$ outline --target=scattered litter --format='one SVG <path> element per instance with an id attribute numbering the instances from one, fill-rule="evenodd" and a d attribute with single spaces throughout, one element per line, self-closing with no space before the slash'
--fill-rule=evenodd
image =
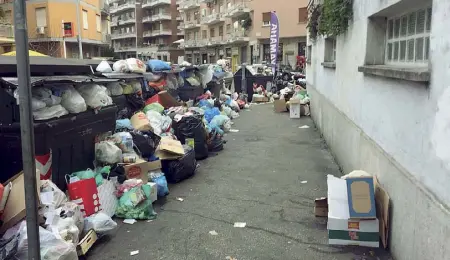
<path id="1" fill-rule="evenodd" d="M 129 231 L 128 229 L 127 233 L 131 232 Z"/>
<path id="2" fill-rule="evenodd" d="M 305 184 L 307 183 L 307 181 L 303 181 L 300 183 Z"/>
<path id="3" fill-rule="evenodd" d="M 298 128 L 302 129 L 306 129 L 311 128 L 307 125 L 304 125 Z"/>
<path id="4" fill-rule="evenodd" d="M 215 236 L 216 236 L 219 234 L 214 230 L 210 231 L 209 230 L 209 234 Z"/>
<path id="5" fill-rule="evenodd" d="M 246 223 L 244 222 L 235 222 L 234 225 L 234 227 L 241 228 L 242 228 L 246 227 Z"/>
<path id="6" fill-rule="evenodd" d="M 227 255 L 226 260 L 236 260 L 238 259 L 230 256 L 228 256 Z"/>
<path id="7" fill-rule="evenodd" d="M 289 241 L 288 240 L 288 244 L 291 244 L 293 242 Z"/>
<path id="8" fill-rule="evenodd" d="M 139 250 L 135 250 L 137 251 L 132 251 L 130 252 L 130 256 L 133 256 L 139 254 Z"/>
<path id="9" fill-rule="evenodd" d="M 145 222 L 149 223 L 153 221 L 154 220 L 148 220 Z"/>
<path id="10" fill-rule="evenodd" d="M 183 198 L 179 197 L 178 197 L 175 199 L 181 202 L 185 201 L 184 200 Z"/>
<path id="11" fill-rule="evenodd" d="M 132 225 L 133 224 L 137 222 L 137 220 L 135 219 L 125 219 L 124 218 L 123 223 Z"/>
<path id="12" fill-rule="evenodd" d="M 230 129 L 230 132 L 235 133 L 239 132 L 239 130 L 237 129 Z"/>

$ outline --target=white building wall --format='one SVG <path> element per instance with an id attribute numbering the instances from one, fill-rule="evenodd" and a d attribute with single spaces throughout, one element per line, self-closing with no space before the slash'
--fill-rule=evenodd
<path id="1" fill-rule="evenodd" d="M 432 0 L 433 8 L 429 64 L 431 72 L 431 82 L 427 84 L 376 76 L 369 76 L 357 71 L 358 67 L 365 64 L 368 17 L 392 5 L 407 2 L 412 5 L 416 2 L 427 2 L 418 0 L 354 0 L 354 18 L 346 34 L 337 37 L 336 60 L 336 69 L 321 66 L 324 59 L 324 39 L 319 37 L 312 45 L 311 62 L 307 67 L 307 78 L 309 91 L 312 96 L 312 115 L 345 172 L 355 169 L 365 169 L 377 175 L 390 194 L 392 200 L 391 249 L 396 259 L 449 259 L 448 239 L 450 232 L 450 119 L 450 0 Z"/>

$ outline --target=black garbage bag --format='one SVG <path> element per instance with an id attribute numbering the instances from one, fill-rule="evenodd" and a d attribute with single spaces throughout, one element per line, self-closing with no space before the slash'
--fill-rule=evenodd
<path id="1" fill-rule="evenodd" d="M 133 110 L 128 107 L 125 107 L 123 108 L 117 112 L 116 120 L 117 119 L 124 119 L 131 118 L 133 115 Z"/>
<path id="2" fill-rule="evenodd" d="M 134 93 L 135 94 L 127 94 L 125 95 L 127 102 L 127 107 L 131 109 L 133 112 L 133 113 L 137 111 L 142 109 L 145 105 L 145 102 L 142 96 L 142 95 Z"/>
<path id="3" fill-rule="evenodd" d="M 183 157 L 176 160 L 162 160 L 162 169 L 166 177 L 166 178 L 169 183 L 177 183 L 182 181 L 194 175 L 197 167 L 197 162 L 195 156 L 195 150 L 187 145 L 183 145 L 185 153 Z"/>
<path id="4" fill-rule="evenodd" d="M 139 131 L 134 131 L 129 133 L 133 136 L 133 142 L 135 147 L 141 155 L 142 157 L 147 158 L 151 157 L 155 152 L 160 142 L 161 138 L 161 137 L 157 135 L 150 131 L 143 132 Z"/>
<path id="5" fill-rule="evenodd" d="M 201 160 L 208 157 L 207 132 L 202 121 L 202 116 L 198 115 L 194 115 L 192 116 L 187 116 L 183 117 L 180 121 L 176 122 L 174 120 L 173 127 L 174 131 L 177 138 L 182 144 L 186 144 L 186 138 L 193 138 L 194 142 L 195 156 L 197 160 Z"/>
<path id="6" fill-rule="evenodd" d="M 222 136 L 214 132 L 215 133 L 212 133 L 208 143 L 208 148 L 209 152 L 218 152 L 223 150 L 224 148 L 225 141 L 222 138 Z"/>
<path id="7" fill-rule="evenodd" d="M 112 177 L 117 177 L 118 183 L 122 184 L 126 179 L 125 169 L 124 169 L 123 165 L 119 164 L 115 164 L 117 165 L 113 165 L 111 169 L 109 174 L 107 173 L 102 173 L 102 176 L 106 179 Z"/>

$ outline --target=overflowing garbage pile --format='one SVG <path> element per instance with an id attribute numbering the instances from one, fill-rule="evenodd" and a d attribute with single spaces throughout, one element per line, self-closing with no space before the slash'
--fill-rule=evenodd
<path id="1" fill-rule="evenodd" d="M 218 92 L 214 93 L 202 87 L 213 81 L 214 67 L 209 65 L 199 76 L 203 91 L 185 102 L 172 95 L 167 90 L 172 83 L 178 86 L 182 77 L 179 72 L 157 73 L 159 69 L 154 67 L 155 61 L 147 65 L 153 73 L 143 72 L 145 80 L 128 82 L 112 82 L 105 84 L 83 84 L 76 86 L 57 86 L 37 88 L 33 90 L 34 106 L 41 108 L 34 110 L 35 119 L 42 120 L 70 113 L 78 113 L 90 108 L 100 111 L 103 107 L 112 105 L 114 98 L 123 94 L 134 96 L 133 101 L 128 103 L 117 112 L 115 129 L 97 136 L 95 143 L 95 160 L 90 168 L 65 175 L 67 193 L 50 180 L 38 180 L 43 176 L 37 171 L 39 203 L 41 254 L 42 259 L 54 260 L 65 259 L 78 259 L 78 255 L 84 255 L 99 237 L 110 234 L 118 226 L 113 217 L 123 219 L 127 224 L 140 220 L 151 220 L 158 217 L 151 203 L 169 194 L 169 183 L 175 184 L 194 176 L 198 167 L 197 160 L 206 159 L 212 151 L 216 153 L 224 149 L 226 143 L 225 134 L 232 131 L 233 119 L 238 118 L 240 110 L 248 107 L 246 96 L 235 93 L 231 95 Z M 0 245 L 0 254 L 7 259 L 27 259 L 27 242 L 23 183 L 23 172 L 0 186 L 1 190 L 3 213 L 0 217 L 2 223 L 0 231 L 3 235 Z M 132 71 L 128 60 L 115 62 L 113 69 L 102 62 L 97 69 L 103 72 L 117 70 L 127 73 Z M 59 113 L 42 111 L 51 108 Z M 133 60 L 132 64 L 140 65 L 140 61 Z"/>
<path id="2" fill-rule="evenodd" d="M 289 111 L 290 113 L 290 118 L 299 118 L 302 116 L 310 116 L 310 99 L 306 89 L 299 85 L 290 84 L 284 88 L 272 95 L 271 99 L 274 105 L 274 111 L 279 113 Z"/>

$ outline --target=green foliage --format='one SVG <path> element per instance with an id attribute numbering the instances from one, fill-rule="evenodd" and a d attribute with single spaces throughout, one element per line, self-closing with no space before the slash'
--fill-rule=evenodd
<path id="1" fill-rule="evenodd" d="M 318 34 L 319 18 L 320 20 L 321 10 L 321 5 L 313 5 L 315 6 L 311 6 L 310 11 L 307 27 L 309 31 L 310 38 L 313 40 L 315 40 Z"/>
<path id="2" fill-rule="evenodd" d="M 242 28 L 244 28 L 246 30 L 250 29 L 250 28 L 252 25 L 252 20 L 249 14 L 246 14 L 244 18 L 241 20 L 241 24 Z"/>
<path id="3" fill-rule="evenodd" d="M 353 10 L 352 6 L 353 2 L 352 0 L 324 0 L 323 4 L 321 7 L 321 12 L 318 24 L 318 32 L 320 35 L 331 36 L 336 36 L 340 34 L 345 33 L 349 25 L 349 21 L 353 18 Z"/>

